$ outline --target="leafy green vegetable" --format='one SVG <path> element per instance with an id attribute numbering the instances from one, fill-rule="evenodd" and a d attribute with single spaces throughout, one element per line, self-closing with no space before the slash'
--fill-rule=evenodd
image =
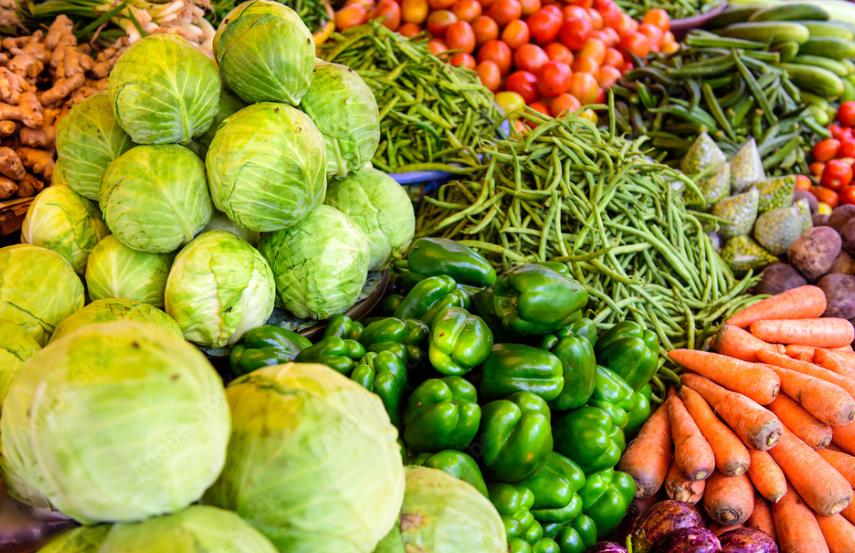
<path id="1" fill-rule="evenodd" d="M 134 250 L 120 243 L 114 236 L 110 235 L 101 240 L 92 250 L 87 260 L 85 279 L 88 293 L 91 299 L 96 300 L 104 298 L 122 298 L 143 302 L 162 309 L 164 303 L 164 292 L 167 278 L 172 262 L 172 255 L 150 253 Z"/>
<path id="2" fill-rule="evenodd" d="M 179 337 L 183 337 L 181 330 L 176 322 L 168 314 L 149 304 L 126 299 L 113 298 L 94 301 L 63 320 L 56 328 L 50 340 L 52 342 L 73 332 L 82 327 L 93 324 L 124 320 L 144 322 L 158 325 Z"/>

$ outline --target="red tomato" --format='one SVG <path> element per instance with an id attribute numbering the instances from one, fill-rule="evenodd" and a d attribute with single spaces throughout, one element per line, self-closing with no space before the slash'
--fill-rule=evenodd
<path id="1" fill-rule="evenodd" d="M 832 159 L 826 163 L 821 179 L 821 186 L 837 191 L 850 184 L 853 174 L 851 165 L 842 160 L 836 159 Z"/>
<path id="2" fill-rule="evenodd" d="M 833 138 L 840 140 L 842 140 L 847 137 L 852 137 L 853 133 L 851 128 L 842 126 L 835 123 L 829 126 L 829 130 Z"/>
<path id="3" fill-rule="evenodd" d="M 551 3 L 544 6 L 541 11 L 544 11 L 553 15 L 561 20 L 563 17 L 563 13 L 560 7 L 553 3 Z"/>
<path id="4" fill-rule="evenodd" d="M 547 45 L 545 51 L 550 60 L 564 63 L 571 66 L 574 60 L 574 56 L 571 50 L 559 42 L 555 42 Z"/>
<path id="5" fill-rule="evenodd" d="M 472 22 L 482 14 L 482 5 L 476 0 L 457 0 L 452 7 L 453 12 L 460 21 Z"/>
<path id="6" fill-rule="evenodd" d="M 487 88 L 492 91 L 498 90 L 501 83 L 501 72 L 497 64 L 489 60 L 478 63 L 476 70 L 483 85 Z"/>
<path id="7" fill-rule="evenodd" d="M 538 101 L 539 102 L 534 102 L 530 104 L 531 108 L 547 116 L 547 117 L 551 116 L 549 107 L 543 103 Z"/>
<path id="8" fill-rule="evenodd" d="M 448 49 L 447 45 L 440 39 L 435 38 L 428 41 L 428 48 L 431 53 L 437 56 L 442 56 Z"/>
<path id="9" fill-rule="evenodd" d="M 599 86 L 596 80 L 592 75 L 585 73 L 574 73 L 571 80 L 570 93 L 574 95 L 583 105 L 590 104 L 595 102 L 600 91 Z"/>
<path id="10" fill-rule="evenodd" d="M 588 39 L 583 46 L 579 54 L 580 57 L 589 57 L 599 65 L 604 63 L 606 51 L 606 47 L 602 40 L 595 39 Z"/>
<path id="11" fill-rule="evenodd" d="M 541 0 L 520 0 L 521 7 L 523 16 L 527 16 L 531 15 L 535 13 L 541 9 Z"/>
<path id="12" fill-rule="evenodd" d="M 452 7 L 456 0 L 428 0 L 429 5 L 432 10 L 446 10 Z"/>
<path id="13" fill-rule="evenodd" d="M 474 32 L 470 24 L 464 21 L 456 21 L 447 28 L 445 34 L 445 40 L 449 48 L 455 50 L 459 50 L 465 53 L 471 53 L 475 50 L 476 39 Z"/>
<path id="14" fill-rule="evenodd" d="M 594 8 L 601 13 L 607 10 L 618 8 L 613 0 L 594 0 L 593 5 Z"/>
<path id="15" fill-rule="evenodd" d="M 588 16 L 591 21 L 594 30 L 600 30 L 604 28 L 604 20 L 601 14 L 597 11 L 589 8 L 587 11 Z"/>
<path id="16" fill-rule="evenodd" d="M 669 31 L 670 29 L 670 18 L 668 14 L 665 10 L 659 8 L 655 8 L 648 11 L 643 17 L 642 22 L 649 24 L 654 25 L 664 32 Z"/>
<path id="17" fill-rule="evenodd" d="M 804 175 L 796 175 L 796 184 L 795 186 L 796 190 L 810 191 L 812 187 L 812 181 L 808 176 Z"/>
<path id="18" fill-rule="evenodd" d="M 606 65 L 599 68 L 598 72 L 596 74 L 597 82 L 602 89 L 606 89 L 611 88 L 620 77 L 622 73 L 615 67 Z"/>
<path id="19" fill-rule="evenodd" d="M 450 10 L 437 10 L 429 14 L 427 21 L 427 30 L 435 37 L 443 37 L 450 26 L 457 21 L 456 16 Z"/>
<path id="20" fill-rule="evenodd" d="M 642 23 L 637 31 L 647 37 L 650 43 L 651 50 L 655 52 L 660 50 L 664 34 L 662 30 L 652 24 Z"/>
<path id="21" fill-rule="evenodd" d="M 364 24 L 368 19 L 368 12 L 365 7 L 357 4 L 353 4 L 351 5 L 347 5 L 335 13 L 335 24 L 337 29 L 343 30 Z"/>
<path id="22" fill-rule="evenodd" d="M 593 59 L 587 56 L 580 55 L 576 57 L 571 67 L 574 72 L 578 72 L 587 73 L 592 75 L 596 75 L 600 65 Z"/>
<path id="23" fill-rule="evenodd" d="M 601 38 L 607 47 L 615 47 L 619 45 L 620 41 L 620 36 L 615 29 L 609 27 L 605 27 L 605 28 L 598 32 L 602 33 L 602 38 Z"/>
<path id="24" fill-rule="evenodd" d="M 821 162 L 813 162 L 809 164 L 809 168 L 811 175 L 818 179 L 823 173 L 825 167 L 825 163 Z"/>
<path id="25" fill-rule="evenodd" d="M 482 62 L 487 60 L 495 62 L 498 66 L 502 74 L 507 74 L 511 67 L 512 55 L 510 48 L 505 43 L 498 40 L 490 40 L 482 45 L 477 54 L 478 61 Z"/>
<path id="26" fill-rule="evenodd" d="M 560 12 L 557 16 L 548 8 L 553 6 L 548 6 L 542 9 L 528 17 L 527 22 L 532 36 L 537 43 L 542 44 L 547 44 L 553 42 L 557 37 L 562 23 Z"/>
<path id="27" fill-rule="evenodd" d="M 587 9 L 590 9 L 593 5 L 593 0 L 569 0 L 568 3 L 577 6 Z"/>
<path id="28" fill-rule="evenodd" d="M 518 0 L 495 0 L 489 9 L 487 13 L 491 17 L 502 27 L 514 20 L 520 18 L 522 14 L 522 8 Z"/>
<path id="29" fill-rule="evenodd" d="M 844 204 L 855 204 L 855 186 L 850 185 L 841 190 L 839 194 L 839 201 Z"/>
<path id="30" fill-rule="evenodd" d="M 621 46 L 627 51 L 641 58 L 646 57 L 650 52 L 651 48 L 650 43 L 647 37 L 640 33 L 632 33 L 634 34 L 624 35 L 621 39 Z"/>
<path id="31" fill-rule="evenodd" d="M 590 22 L 586 17 L 585 19 L 574 17 L 565 19 L 565 20 L 559 32 L 559 39 L 563 44 L 572 50 L 578 50 L 582 48 L 592 31 L 592 27 Z"/>
<path id="32" fill-rule="evenodd" d="M 494 0 L 479 0 L 479 2 L 484 10 L 488 9 L 492 4 Z"/>
<path id="33" fill-rule="evenodd" d="M 812 147 L 812 156 L 814 161 L 825 162 L 835 158 L 838 154 L 841 148 L 841 143 L 838 139 L 830 138 L 819 141 Z"/>
<path id="34" fill-rule="evenodd" d="M 427 18 L 429 7 L 426 0 L 403 0 L 401 6 L 402 16 L 403 22 L 421 24 Z"/>
<path id="35" fill-rule="evenodd" d="M 401 7 L 393 0 L 381 0 L 374 9 L 371 15 L 371 19 L 382 18 L 384 26 L 394 31 L 400 27 L 401 17 Z"/>
<path id="36" fill-rule="evenodd" d="M 837 206 L 839 202 L 839 195 L 834 191 L 821 186 L 812 188 L 812 192 L 819 202 L 823 202 L 833 208 Z"/>
<path id="37" fill-rule="evenodd" d="M 401 25 L 398 31 L 403 37 L 411 38 L 419 35 L 422 31 L 421 27 L 417 24 L 408 22 Z"/>
<path id="38" fill-rule="evenodd" d="M 568 93 L 562 93 L 553 99 L 550 106 L 550 112 L 555 117 L 560 117 L 569 112 L 574 112 L 581 107 L 579 100 L 574 96 Z"/>
<path id="39" fill-rule="evenodd" d="M 515 92 L 521 96 L 528 105 L 538 99 L 538 79 L 534 74 L 527 71 L 516 71 L 508 76 L 505 82 L 505 90 Z"/>
<path id="40" fill-rule="evenodd" d="M 517 49 L 514 54 L 514 64 L 517 69 L 535 73 L 550 59 L 544 50 L 535 44 L 525 44 Z"/>
<path id="41" fill-rule="evenodd" d="M 475 59 L 471 54 L 464 52 L 458 52 L 453 55 L 450 59 L 450 63 L 455 66 L 462 67 L 467 69 L 476 70 L 476 63 Z"/>
<path id="42" fill-rule="evenodd" d="M 513 50 L 515 50 L 524 45 L 529 43 L 530 35 L 528 27 L 524 21 L 520 20 L 513 20 L 504 29 L 500 38 Z"/>
<path id="43" fill-rule="evenodd" d="M 472 27 L 475 34 L 477 44 L 480 45 L 494 39 L 498 38 L 499 32 L 498 26 L 494 20 L 487 16 L 478 16 L 472 23 Z"/>
<path id="44" fill-rule="evenodd" d="M 679 45 L 676 40 L 676 39 L 671 31 L 666 31 L 663 36 L 662 42 L 660 46 L 660 51 L 668 55 L 676 53 L 679 49 Z"/>
<path id="45" fill-rule="evenodd" d="M 573 5 L 566 5 L 562 11 L 564 20 L 566 20 L 575 17 L 588 20 L 590 23 L 590 18 L 587 9 L 579 6 Z"/>
<path id="46" fill-rule="evenodd" d="M 855 158 L 855 138 L 847 137 L 840 141 L 840 147 L 837 153 L 837 157 L 846 158 Z M 835 140 L 833 139 L 825 139 L 828 140 Z M 826 141 L 824 140 L 819 143 Z"/>
<path id="47" fill-rule="evenodd" d="M 541 67 L 537 75 L 537 87 L 543 97 L 553 97 L 565 92 L 569 89 L 571 84 L 572 72 L 569 66 L 564 63 L 553 61 L 549 61 Z"/>
<path id="48" fill-rule="evenodd" d="M 623 55 L 616 49 L 607 47 L 603 62 L 603 65 L 606 65 L 614 67 L 620 70 L 623 67 L 624 61 Z"/>
<path id="49" fill-rule="evenodd" d="M 837 116 L 837 120 L 847 127 L 851 127 L 855 126 L 855 101 L 846 101 L 841 104 L 838 110 Z"/>

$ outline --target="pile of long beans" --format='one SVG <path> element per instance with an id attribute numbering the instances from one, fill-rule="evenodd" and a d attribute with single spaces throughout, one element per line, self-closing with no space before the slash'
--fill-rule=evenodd
<path id="1" fill-rule="evenodd" d="M 462 170 L 455 164 L 473 156 L 475 144 L 496 137 L 500 119 L 491 92 L 482 85 L 474 72 L 455 67 L 429 53 L 425 39 L 408 39 L 375 21 L 334 35 L 320 48 L 319 55 L 325 60 L 346 65 L 357 71 L 374 92 L 381 114 L 381 142 L 373 161 L 375 167 L 384 171 L 447 170 L 458 172 Z"/>
<path id="2" fill-rule="evenodd" d="M 616 4 L 626 13 L 635 19 L 639 20 L 649 11 L 656 8 L 665 10 L 668 13 L 672 20 L 692 17 L 707 12 L 718 4 L 719 0 L 616 0 Z"/>
<path id="3" fill-rule="evenodd" d="M 656 331 L 665 349 L 701 346 L 722 319 L 752 301 L 746 291 L 757 281 L 750 274 L 738 281 L 714 248 L 696 214 L 686 209 L 683 195 L 700 193 L 693 181 L 680 172 L 647 158 L 643 141 L 629 141 L 615 134 L 613 118 L 611 132 L 603 132 L 587 121 L 574 117 L 557 120 L 538 119 L 539 126 L 522 136 L 497 141 L 483 150 L 484 166 L 480 178 L 453 181 L 441 186 L 436 197 L 426 197 L 417 221 L 419 234 L 451 237 L 480 250 L 500 269 L 520 262 L 566 261 L 576 279 L 586 287 L 592 299 L 590 316 L 604 329 L 628 317 Z M 655 384 L 657 393 L 664 393 L 664 379 L 676 380 L 663 357 Z"/>

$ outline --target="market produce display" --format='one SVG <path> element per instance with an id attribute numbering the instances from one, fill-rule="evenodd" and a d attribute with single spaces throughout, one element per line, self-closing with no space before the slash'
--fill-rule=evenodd
<path id="1" fill-rule="evenodd" d="M 850 100 L 841 103 L 834 123 L 828 127 L 832 137 L 822 139 L 814 144 L 810 154 L 812 162 L 809 167 L 815 186 L 805 186 L 804 190 L 809 191 L 821 205 L 816 206 L 819 213 L 824 215 L 839 204 L 855 204 L 855 186 L 852 182 L 852 165 L 850 161 L 855 153 L 855 138 L 852 133 L 853 124 L 855 124 L 855 102 Z"/>

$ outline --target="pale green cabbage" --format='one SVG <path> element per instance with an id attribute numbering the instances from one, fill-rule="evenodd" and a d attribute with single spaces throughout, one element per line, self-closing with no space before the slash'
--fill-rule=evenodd
<path id="1" fill-rule="evenodd" d="M 108 298 L 94 301 L 62 321 L 56 328 L 51 338 L 51 342 L 63 337 L 80 328 L 87 325 L 122 320 L 145 322 L 158 325 L 179 337 L 184 337 L 178 324 L 169 315 L 152 305 L 132 300 L 117 298 Z"/>
<path id="2" fill-rule="evenodd" d="M 81 527 L 72 529 L 62 533 L 55 537 L 45 546 L 38 550 L 38 553 L 98 553 L 100 548 L 106 537 L 111 527 L 106 525 L 100 525 L 92 527 Z"/>
<path id="3" fill-rule="evenodd" d="M 260 233 L 241 227 L 229 219 L 225 214 L 218 210 L 214 210 L 212 217 L 208 224 L 204 230 L 224 230 L 231 233 L 254 246 L 257 245 L 260 239 Z"/>
<path id="4" fill-rule="evenodd" d="M 197 137 L 194 142 L 199 149 L 200 157 L 204 158 L 208 148 L 215 135 L 218 128 L 223 121 L 235 113 L 246 107 L 246 103 L 232 93 L 228 89 L 224 88 L 221 92 L 217 114 L 208 130 L 203 134 Z"/>
<path id="5" fill-rule="evenodd" d="M 91 299 L 120 298 L 142 302 L 161 308 L 164 304 L 164 293 L 168 274 L 171 266 L 172 258 L 171 254 L 159 254 L 136 251 L 120 243 L 114 236 L 110 235 L 99 242 L 92 250 L 87 261 L 85 276 L 88 293 Z"/>
<path id="6" fill-rule="evenodd" d="M 28 358 L 41 349 L 41 347 L 28 332 L 19 326 L 0 318 L 0 404 L 5 397 L 11 380 Z"/>

